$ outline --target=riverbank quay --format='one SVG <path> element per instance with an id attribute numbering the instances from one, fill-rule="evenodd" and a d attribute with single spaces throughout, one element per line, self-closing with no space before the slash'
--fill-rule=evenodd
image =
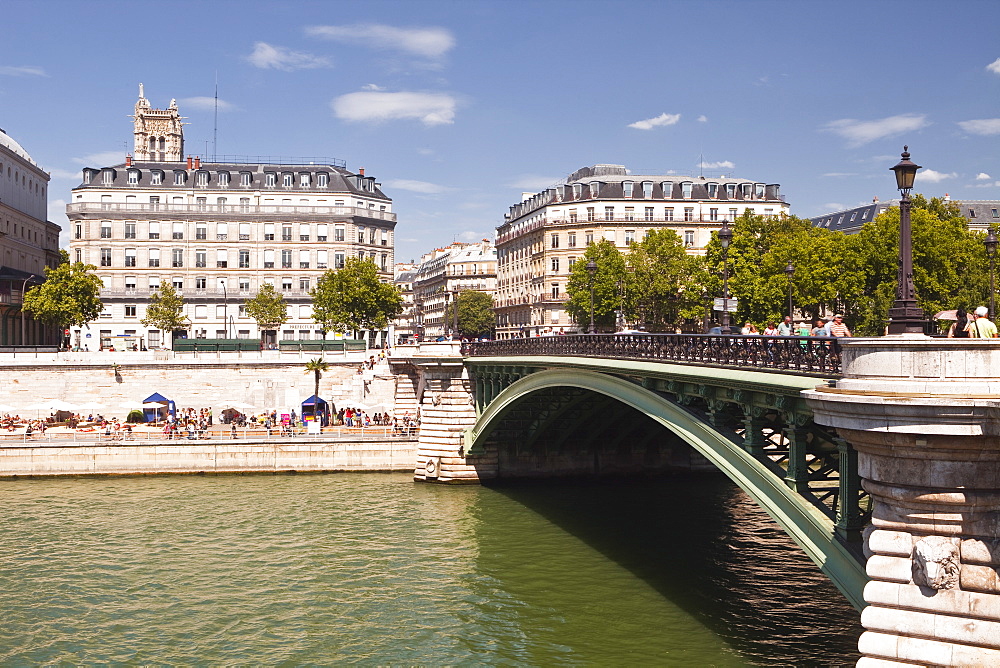
<path id="1" fill-rule="evenodd" d="M 218 474 L 372 471 L 373 472 L 413 471 L 417 457 L 417 440 L 410 436 L 394 436 L 378 430 L 368 430 L 367 434 L 337 434 L 278 436 L 276 430 L 274 435 L 232 439 L 221 434 L 213 438 L 197 440 L 155 438 L 147 435 L 148 440 L 132 441 L 102 441 L 92 437 L 89 442 L 55 438 L 0 442 L 0 479 L 94 475 Z"/>

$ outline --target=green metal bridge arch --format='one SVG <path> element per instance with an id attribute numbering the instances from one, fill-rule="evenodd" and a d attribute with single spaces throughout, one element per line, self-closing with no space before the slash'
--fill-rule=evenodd
<path id="1" fill-rule="evenodd" d="M 604 360 L 561 360 L 562 368 L 545 368 L 537 359 L 520 361 L 536 363 L 529 366 L 514 366 L 518 361 L 509 359 L 499 366 L 497 357 L 490 360 L 466 360 L 476 384 L 478 418 L 476 424 L 466 435 L 466 451 L 473 460 L 506 417 L 521 406 L 548 400 L 553 391 L 580 391 L 597 394 L 629 407 L 664 427 L 693 448 L 726 475 L 767 512 L 807 554 L 856 608 L 864 608 L 863 591 L 867 578 L 856 549 L 852 551 L 837 532 L 834 520 L 800 487 L 778 474 L 774 465 L 761 455 L 760 448 L 749 438 L 743 444 L 684 405 L 684 382 L 711 375 L 712 369 L 683 368 L 644 374 L 643 378 L 623 374 L 622 364 Z M 723 383 L 731 386 L 722 394 L 718 387 L 696 383 L 704 395 L 719 396 L 725 393 L 742 401 L 753 403 L 746 395 L 745 387 L 753 387 L 757 378 L 740 378 L 741 372 L 728 372 Z M 569 410 L 573 402 L 569 400 L 542 413 L 552 415 Z M 779 406 L 789 403 L 781 396 L 772 396 L 768 400 Z M 793 466 L 796 455 L 790 451 L 786 466 Z M 709 399 L 708 404 L 720 408 L 719 400 Z M 759 411 L 750 407 L 747 412 L 759 416 Z M 779 386 L 783 380 L 769 374 Z M 803 381 L 799 378 L 785 377 L 791 381 Z M 477 366 L 474 362 L 494 366 Z M 791 389 L 793 397 L 799 388 Z"/>

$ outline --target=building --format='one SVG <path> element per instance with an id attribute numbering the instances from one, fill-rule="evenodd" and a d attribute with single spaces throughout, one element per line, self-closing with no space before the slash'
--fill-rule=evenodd
<path id="1" fill-rule="evenodd" d="M 189 327 L 174 336 L 206 338 L 259 338 L 262 334 L 243 309 L 244 300 L 254 297 L 263 283 L 271 283 L 289 303 L 289 320 L 278 333 L 263 333 L 265 345 L 273 345 L 275 338 L 301 340 L 324 338 L 320 327 L 312 321 L 310 291 L 325 271 L 342 267 L 348 256 L 375 261 L 385 282 L 392 280 L 395 214 L 375 178 L 347 170 L 344 162 L 319 159 L 231 158 L 209 161 L 184 155 L 182 118 L 174 101 L 164 110 L 152 109 L 141 88 L 134 116 L 134 155 L 111 167 L 85 167 L 81 184 L 73 189 L 67 212 L 71 227 L 70 258 L 96 265 L 104 284 L 101 297 L 105 305 L 88 348 L 109 346 L 116 340 L 152 347 L 167 346 L 171 334 L 141 325 L 150 296 L 168 283 L 183 294 Z M 380 344 L 388 333 L 364 332 L 371 344 Z M 90 332 L 74 330 L 74 343 L 80 343 Z"/>
<path id="2" fill-rule="evenodd" d="M 739 178 L 667 175 L 632 175 L 621 165 L 597 165 L 576 170 L 563 183 L 535 194 L 526 194 L 521 202 L 512 206 L 497 232 L 498 273 L 495 300 L 498 319 L 497 338 L 507 338 L 535 334 L 550 326 L 555 331 L 578 332 L 582 329 L 565 314 L 570 267 L 594 240 L 607 239 L 624 251 L 634 241 L 641 240 L 650 230 L 674 229 L 692 254 L 702 254 L 714 231 L 748 210 L 761 215 L 787 214 L 788 206 L 776 185 Z"/>
<path id="3" fill-rule="evenodd" d="M 0 128 L 0 346 L 21 345 L 59 345 L 61 338 L 58 329 L 38 322 L 20 310 L 25 290 L 44 281 L 44 267 L 56 267 L 60 263 L 59 246 L 60 226 L 47 221 L 47 202 L 49 175 L 39 167 L 25 150 Z"/>
<path id="4" fill-rule="evenodd" d="M 413 283 L 414 316 L 415 320 L 412 328 L 418 340 L 434 340 L 440 337 L 446 337 L 454 331 L 454 324 L 444 321 L 449 303 L 462 291 L 480 291 L 494 296 L 497 276 L 497 249 L 488 239 L 475 243 L 454 243 L 447 247 L 438 249 L 424 255 L 415 272 Z"/>
<path id="5" fill-rule="evenodd" d="M 416 279 L 417 264 L 413 262 L 397 263 L 394 269 L 394 285 L 399 289 L 402 300 L 402 310 L 399 316 L 394 320 L 394 332 L 397 343 L 407 343 L 416 341 L 416 333 L 413 327 L 417 320 L 413 291 L 413 284 Z"/>
<path id="6" fill-rule="evenodd" d="M 859 232 L 862 226 L 890 208 L 899 206 L 899 198 L 881 202 L 876 196 L 871 203 L 859 206 L 827 213 L 807 219 L 815 226 L 851 234 Z M 969 229 L 986 233 L 991 227 L 1000 227 L 1000 200 L 954 200 L 946 193 L 943 199 L 958 205 L 960 214 L 967 220 Z"/>

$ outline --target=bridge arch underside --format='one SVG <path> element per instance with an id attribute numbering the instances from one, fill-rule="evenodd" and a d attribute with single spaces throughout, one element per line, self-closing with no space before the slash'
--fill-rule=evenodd
<path id="1" fill-rule="evenodd" d="M 575 369 L 539 371 L 521 378 L 498 394 L 483 410 L 467 441 L 470 464 L 480 455 L 496 463 L 496 477 L 536 477 L 566 475 L 593 475 L 656 474 L 672 471 L 717 468 L 727 475 L 764 509 L 812 559 L 856 608 L 863 608 L 863 589 L 867 579 L 857 554 L 837 538 L 832 520 L 787 483 L 771 468 L 739 444 L 732 433 L 716 428 L 696 412 L 675 402 L 668 395 L 647 388 L 631 379 Z"/>

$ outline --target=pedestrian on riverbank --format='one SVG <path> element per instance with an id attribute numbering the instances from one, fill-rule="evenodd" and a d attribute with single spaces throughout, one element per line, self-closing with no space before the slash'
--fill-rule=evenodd
<path id="1" fill-rule="evenodd" d="M 829 335 L 835 337 L 851 337 L 852 334 L 843 321 L 843 315 L 837 313 L 829 327 Z"/>

